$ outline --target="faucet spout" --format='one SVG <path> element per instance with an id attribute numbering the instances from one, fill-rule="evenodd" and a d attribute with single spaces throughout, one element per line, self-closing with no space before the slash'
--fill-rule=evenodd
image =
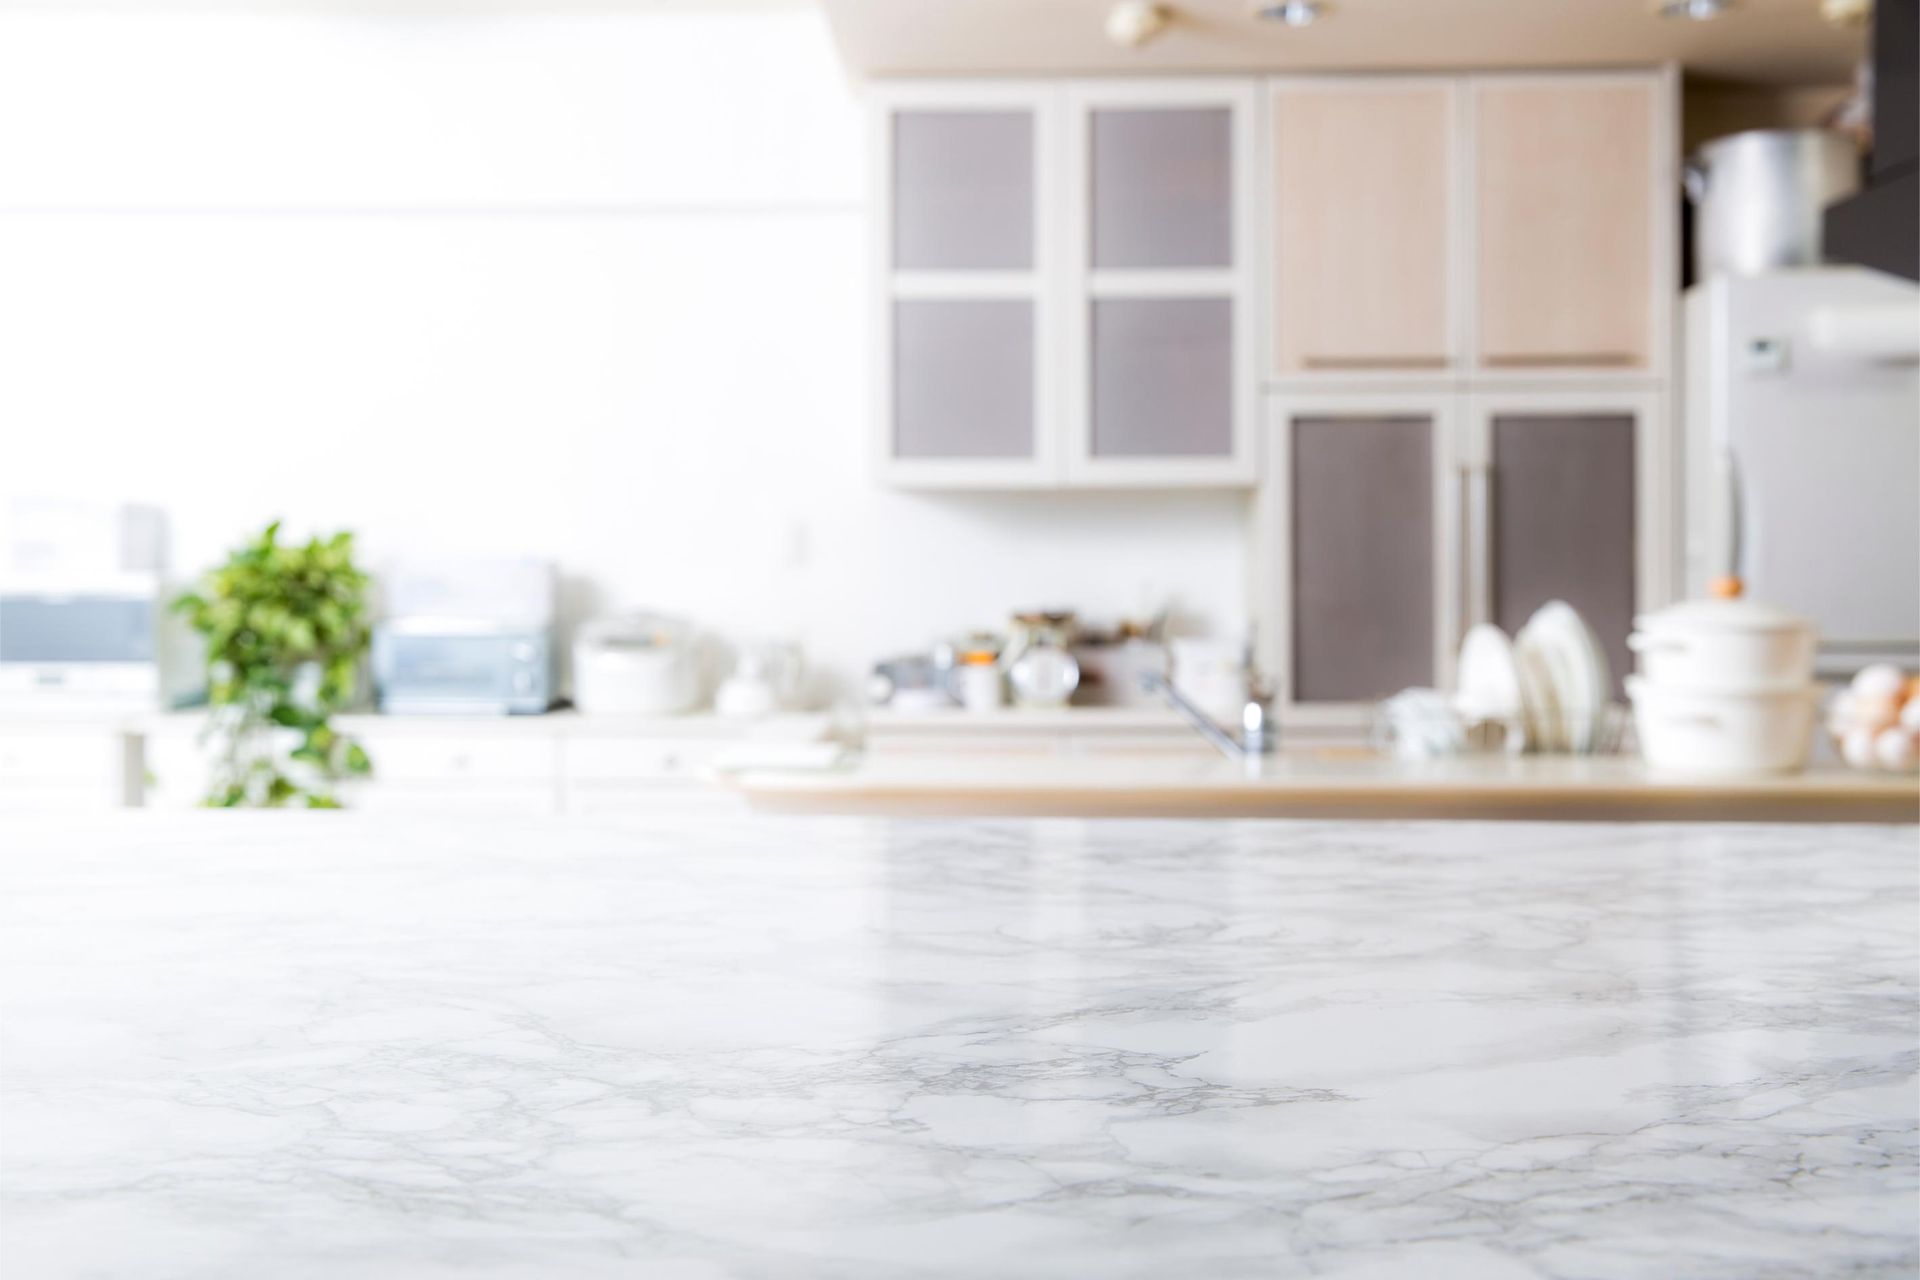
<path id="1" fill-rule="evenodd" d="M 1160 693 L 1204 739 L 1230 759 L 1247 759 L 1275 750 L 1275 739 L 1271 729 L 1268 703 L 1256 698 L 1249 699 L 1242 712 L 1241 732 L 1237 735 L 1224 728 L 1177 689 L 1169 679 L 1157 673 L 1147 673 L 1141 676 L 1142 689 Z"/>

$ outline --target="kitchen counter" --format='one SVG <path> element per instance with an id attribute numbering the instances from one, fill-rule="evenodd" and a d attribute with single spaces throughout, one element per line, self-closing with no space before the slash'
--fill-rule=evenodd
<path id="1" fill-rule="evenodd" d="M 168 1280 L 678 1277 L 1910 1276 L 1920 1260 L 1915 1214 L 1920 865 L 1914 828 L 1087 821 L 393 819 L 359 814 L 132 814 L 0 825 L 0 1274 L 43 1280 L 115 1275 Z"/>
<path id="2" fill-rule="evenodd" d="M 1826 767 L 1792 775 L 1720 778 L 1662 774 L 1632 758 L 1479 756 L 1404 763 L 1356 749 L 1289 750 L 1256 762 L 1238 762 L 1198 744 L 1179 749 L 1149 746 L 1066 757 L 1010 751 L 924 754 L 872 751 L 851 767 L 829 771 L 747 771 L 733 781 L 754 808 L 774 812 L 904 815 L 1399 818 L 1521 818 L 1565 820 L 1912 822 L 1920 819 L 1920 778 Z"/>

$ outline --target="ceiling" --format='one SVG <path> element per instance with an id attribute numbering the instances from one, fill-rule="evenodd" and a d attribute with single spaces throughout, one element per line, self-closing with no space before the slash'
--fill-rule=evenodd
<path id="1" fill-rule="evenodd" d="M 1327 0 L 1327 13 L 1313 26 L 1297 29 L 1253 18 L 1248 0 L 1169 0 L 1174 19 L 1165 32 L 1144 48 L 1129 51 L 1107 41 L 1102 27 L 1113 0 L 823 0 L 844 58 L 851 69 L 865 75 L 1327 70 L 1608 66 L 1678 61 L 1690 74 L 1754 84 L 1823 84 L 1845 82 L 1865 48 L 1865 30 L 1833 28 L 1819 15 L 1818 0 L 1733 0 L 1728 12 L 1706 23 L 1656 17 L 1648 0 Z"/>

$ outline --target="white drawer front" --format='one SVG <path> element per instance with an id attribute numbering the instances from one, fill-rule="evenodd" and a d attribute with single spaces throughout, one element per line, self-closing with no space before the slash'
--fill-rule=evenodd
<path id="1" fill-rule="evenodd" d="M 341 798 L 350 810 L 362 812 L 442 815 L 505 814 L 550 815 L 558 811 L 558 793 L 553 785 L 529 785 L 523 782 L 476 786 L 373 783 L 348 789 Z"/>
<path id="2" fill-rule="evenodd" d="M 637 782 L 702 778 L 720 744 L 710 740 L 684 740 L 652 738 L 589 737 L 570 739 L 564 745 L 568 781 Z"/>
<path id="3" fill-rule="evenodd" d="M 543 735 L 489 737 L 407 733 L 389 735 L 369 734 L 360 738 L 372 760 L 375 779 L 382 782 L 458 782 L 463 781 L 550 782 L 557 773 L 557 742 Z"/>
<path id="4" fill-rule="evenodd" d="M 564 811 L 569 815 L 641 817 L 677 815 L 712 815 L 747 811 L 744 797 L 719 785 L 598 785 L 569 788 Z"/>
<path id="5" fill-rule="evenodd" d="M 0 779 L 0 813 L 86 812 L 122 807 L 123 799 L 117 788 L 105 785 L 93 785 L 60 781 L 10 779 Z"/>
<path id="6" fill-rule="evenodd" d="M 0 731 L 0 787 L 12 780 L 67 780 L 92 782 L 117 779 L 124 755 L 120 735 L 104 729 L 96 733 L 65 731 Z"/>

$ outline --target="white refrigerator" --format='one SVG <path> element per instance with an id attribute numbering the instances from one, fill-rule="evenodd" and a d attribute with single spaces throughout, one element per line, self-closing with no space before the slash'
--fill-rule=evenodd
<path id="1" fill-rule="evenodd" d="M 1842 676 L 1871 661 L 1889 660 L 1911 669 L 1920 659 L 1920 288 L 1902 279 L 1858 267 L 1819 267 L 1746 278 L 1719 277 L 1689 289 L 1685 304 L 1685 574 L 1689 595 L 1702 595 L 1711 579 L 1730 572 L 1744 579 L 1748 597 L 1800 612 L 1819 626 L 1821 674 Z"/>

